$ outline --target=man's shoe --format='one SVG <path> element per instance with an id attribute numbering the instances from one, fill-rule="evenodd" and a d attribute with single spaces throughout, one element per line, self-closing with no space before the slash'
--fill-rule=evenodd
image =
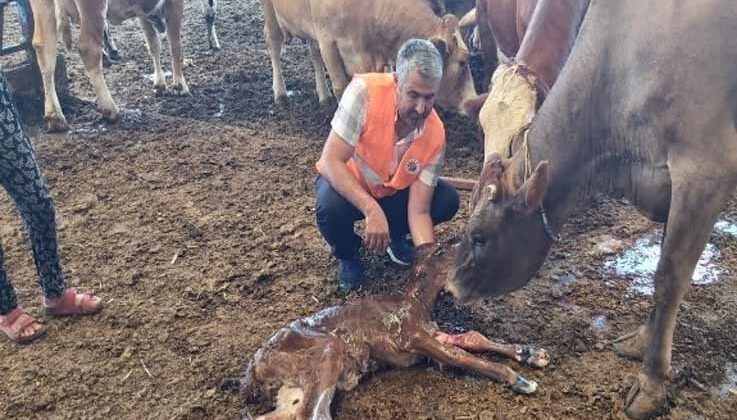
<path id="1" fill-rule="evenodd" d="M 407 239 L 403 238 L 399 239 L 393 239 L 387 249 L 387 252 L 390 258 L 394 263 L 404 266 L 410 266 L 413 262 L 415 258 L 415 248 Z"/>
<path id="2" fill-rule="evenodd" d="M 358 257 L 356 257 L 349 259 L 338 259 L 338 277 L 339 289 L 346 292 L 358 289 L 363 285 L 364 277 L 364 269 L 362 264 Z"/>

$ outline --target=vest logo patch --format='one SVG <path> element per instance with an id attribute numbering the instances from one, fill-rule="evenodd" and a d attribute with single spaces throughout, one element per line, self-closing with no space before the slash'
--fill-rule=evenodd
<path id="1" fill-rule="evenodd" d="M 411 158 L 405 164 L 405 168 L 408 173 L 412 175 L 416 175 L 418 174 L 420 169 L 420 165 L 417 159 Z"/>

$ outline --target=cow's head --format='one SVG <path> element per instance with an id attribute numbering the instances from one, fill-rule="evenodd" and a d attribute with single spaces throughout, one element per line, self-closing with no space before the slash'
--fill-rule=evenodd
<path id="1" fill-rule="evenodd" d="M 447 288 L 460 303 L 467 303 L 481 298 L 500 295 L 524 286 L 541 266 L 552 243 L 545 230 L 540 210 L 548 183 L 548 162 L 541 162 L 527 181 L 522 182 L 522 169 L 515 160 L 503 160 L 499 154 L 493 154 L 486 162 L 480 180 L 473 192 L 471 205 L 474 210 L 465 229 L 462 239 L 457 247 L 455 264 L 449 275 Z"/>
<path id="2" fill-rule="evenodd" d="M 436 46 L 443 59 L 443 75 L 438 96 L 438 103 L 443 106 L 459 112 L 464 112 L 462 105 L 464 101 L 476 97 L 476 93 L 469 65 L 469 52 L 463 40 L 459 27 L 458 19 L 453 15 L 449 14 L 444 16 L 436 34 L 429 39 Z"/>

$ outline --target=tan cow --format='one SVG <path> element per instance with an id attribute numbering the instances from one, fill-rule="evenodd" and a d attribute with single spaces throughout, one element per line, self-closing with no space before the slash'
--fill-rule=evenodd
<path id="1" fill-rule="evenodd" d="M 119 110 L 112 98 L 102 73 L 102 55 L 103 35 L 106 19 L 113 24 L 121 24 L 124 20 L 137 17 L 144 33 L 148 49 L 153 61 L 155 89 L 162 90 L 166 88 L 165 80 L 160 61 L 160 40 L 157 32 L 166 32 L 173 59 L 172 71 L 174 91 L 180 94 L 189 94 L 189 89 L 183 75 L 183 61 L 181 43 L 181 29 L 184 0 L 30 0 L 33 9 L 35 30 L 33 37 L 33 45 L 36 50 L 43 80 L 45 96 L 44 118 L 50 131 L 63 131 L 69 128 L 57 98 L 53 75 L 55 70 L 57 49 L 57 34 L 60 33 L 67 49 L 71 49 L 71 34 L 70 21 L 80 25 L 79 51 L 88 75 L 95 90 L 98 109 L 107 120 L 114 121 L 118 118 Z"/>
<path id="2" fill-rule="evenodd" d="M 303 39 L 309 42 L 315 72 L 317 93 L 320 102 L 324 103 L 330 99 L 324 73 L 323 62 L 328 71 L 335 96 L 339 99 L 353 74 L 383 71 L 392 65 L 399 47 L 409 38 L 422 38 L 431 40 L 438 48 L 444 59 L 444 71 L 437 103 L 455 110 L 461 110 L 463 101 L 475 97 L 475 91 L 468 62 L 468 51 L 458 29 L 458 19 L 452 15 L 437 17 L 425 0 L 376 0 L 369 2 L 358 0 L 261 0 L 265 18 L 265 35 L 271 56 L 273 72 L 273 89 L 275 100 L 280 103 L 286 101 L 286 89 L 282 75 L 280 56 L 283 45 L 294 37 Z"/>

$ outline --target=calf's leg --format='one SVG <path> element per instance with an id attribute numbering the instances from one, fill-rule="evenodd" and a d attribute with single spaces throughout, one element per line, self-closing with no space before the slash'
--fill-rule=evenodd
<path id="1" fill-rule="evenodd" d="M 478 332 L 474 331 L 470 331 L 462 334 L 451 335 L 443 333 L 438 333 L 434 338 L 444 344 L 455 346 L 473 352 L 492 352 L 500 354 L 521 363 L 540 368 L 547 366 L 550 362 L 550 358 L 546 350 L 528 345 L 510 344 L 503 344 L 494 342 Z"/>
<path id="2" fill-rule="evenodd" d="M 434 360 L 439 363 L 446 364 L 466 369 L 483 375 L 498 381 L 508 384 L 514 392 L 524 394 L 530 394 L 535 392 L 537 388 L 537 383 L 526 379 L 508 367 L 502 364 L 492 362 L 476 356 L 452 345 L 444 344 L 430 336 L 417 339 L 411 344 L 411 349 Z"/>

